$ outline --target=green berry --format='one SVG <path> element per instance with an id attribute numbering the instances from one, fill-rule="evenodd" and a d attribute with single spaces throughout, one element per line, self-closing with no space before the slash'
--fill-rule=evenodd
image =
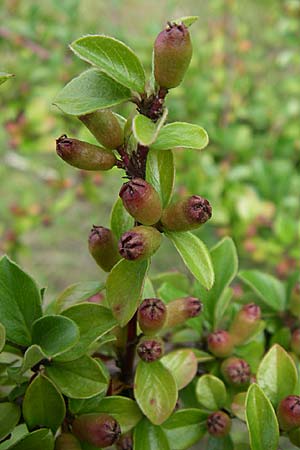
<path id="1" fill-rule="evenodd" d="M 116 263 L 120 260 L 120 256 L 118 250 L 117 241 L 111 230 L 101 226 L 93 226 L 90 233 L 88 240 L 89 250 L 96 262 L 104 271 L 109 272 Z"/>
<path id="2" fill-rule="evenodd" d="M 117 118 L 111 111 L 107 109 L 108 110 L 101 110 L 88 114 L 78 117 L 95 137 L 101 145 L 108 149 L 116 149 L 123 144 L 124 138 L 123 131 Z"/>

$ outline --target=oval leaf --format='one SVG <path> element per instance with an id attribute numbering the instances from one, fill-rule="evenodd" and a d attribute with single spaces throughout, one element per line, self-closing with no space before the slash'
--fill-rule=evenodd
<path id="1" fill-rule="evenodd" d="M 98 281 L 87 281 L 85 282 L 80 282 L 69 286 L 54 300 L 55 306 L 55 312 L 58 313 L 67 308 L 73 305 L 84 301 L 96 294 L 100 292 L 105 288 L 105 283 Z"/>
<path id="2" fill-rule="evenodd" d="M 131 95 L 129 90 L 115 81 L 104 73 L 94 69 L 90 69 L 72 80 L 67 84 L 57 96 L 53 103 L 65 113 L 78 116 L 92 112 L 98 109 L 104 109 L 121 103 L 130 99 Z"/>
<path id="3" fill-rule="evenodd" d="M 90 398 L 107 390 L 107 380 L 99 364 L 93 359 L 87 356 L 84 356 L 76 360 L 68 362 L 55 362 L 46 368 L 46 372 L 48 375 L 65 395 L 72 398 Z"/>
<path id="4" fill-rule="evenodd" d="M 279 429 L 277 419 L 272 405 L 258 385 L 252 384 L 249 389 L 246 400 L 246 417 L 250 438 L 251 450 L 277 450 L 279 439 Z"/>
<path id="5" fill-rule="evenodd" d="M 201 127 L 197 125 L 181 122 L 175 122 L 166 125 L 161 129 L 155 142 L 151 146 L 152 149 L 159 150 L 167 150 L 175 148 L 184 148 L 197 149 L 199 150 L 205 148 L 209 143 L 207 132 Z"/>
<path id="6" fill-rule="evenodd" d="M 0 442 L 12 432 L 19 421 L 21 413 L 19 406 L 13 403 L 6 402 L 4 403 L 0 403 Z"/>
<path id="7" fill-rule="evenodd" d="M 42 315 L 40 292 L 32 278 L 22 270 L 18 265 L 14 263 L 5 256 L 0 260 L 0 315 L 2 324 L 5 326 L 7 339 L 17 344 L 28 347 L 31 343 L 31 330 L 33 322 Z"/>
<path id="8" fill-rule="evenodd" d="M 153 122 L 147 117 L 141 114 L 139 114 L 134 117 L 132 125 L 133 134 L 138 142 L 143 145 L 148 146 L 155 140 L 156 130 L 156 124 Z"/>
<path id="9" fill-rule="evenodd" d="M 168 204 L 172 195 L 174 185 L 175 177 L 175 170 L 174 159 L 172 151 L 170 150 L 163 152 L 156 151 L 151 149 L 148 155 L 147 159 L 146 172 L 146 179 L 155 189 L 159 194 L 164 208 L 168 205 Z"/>
<path id="10" fill-rule="evenodd" d="M 121 198 L 118 198 L 114 205 L 113 210 L 112 208 L 111 218 L 110 222 L 111 228 L 117 239 L 119 240 L 123 233 L 124 233 L 130 229 L 134 226 L 134 219 L 127 211 L 124 207 Z"/>
<path id="11" fill-rule="evenodd" d="M 9 447 L 9 450 L 53 450 L 54 448 L 54 437 L 49 429 L 41 429 L 36 431 L 35 431 L 26 435 L 20 440 L 12 446 Z"/>
<path id="12" fill-rule="evenodd" d="M 142 419 L 134 430 L 134 445 L 133 450 L 171 450 L 168 441 L 164 432 L 160 426 L 154 425 L 146 418 Z"/>
<path id="13" fill-rule="evenodd" d="M 200 377 L 197 383 L 196 388 L 196 395 L 199 402 L 206 408 L 210 410 L 215 411 L 224 407 L 226 402 L 226 389 L 223 381 L 216 377 L 209 374 L 207 374 Z"/>
<path id="14" fill-rule="evenodd" d="M 144 280 L 148 269 L 149 263 L 148 261 L 129 261 L 122 258 L 113 268 L 108 276 L 106 285 L 107 299 L 114 316 L 121 326 L 125 326 L 133 316 L 137 309 L 140 301 L 143 290 Z"/>
<path id="15" fill-rule="evenodd" d="M 187 267 L 195 277 L 206 289 L 210 289 L 214 283 L 214 272 L 212 263 L 209 252 L 203 242 L 197 237 L 190 232 L 165 232 L 166 236 L 172 241 Z"/>
<path id="16" fill-rule="evenodd" d="M 55 433 L 63 421 L 66 413 L 65 403 L 62 396 L 53 383 L 53 382 L 43 375 L 38 375 L 29 385 L 26 391 L 22 407 L 24 419 L 29 429 L 31 430 L 37 427 L 43 426 L 51 429 L 53 433 Z"/>
<path id="17" fill-rule="evenodd" d="M 161 359 L 161 363 L 171 372 L 175 379 L 177 386 L 178 390 L 184 388 L 193 379 L 197 372 L 198 364 L 197 359 L 193 351 L 188 349 L 181 349 L 173 351 L 166 355 Z"/>
<path id="18" fill-rule="evenodd" d="M 132 50 L 122 42 L 114 38 L 102 35 L 93 35 L 89 36 L 85 36 L 73 42 L 70 47 L 73 52 L 82 59 L 98 67 L 119 83 L 134 91 L 143 92 L 145 83 L 145 75 L 144 70 L 138 58 Z"/>
<path id="19" fill-rule="evenodd" d="M 293 394 L 298 379 L 297 370 L 292 359 L 284 349 L 278 345 L 276 343 L 262 359 L 257 372 L 257 382 L 274 405 L 276 407 L 281 400 L 288 395 Z"/>
<path id="20" fill-rule="evenodd" d="M 70 319 L 66 317 L 55 315 L 48 315 L 50 316 L 45 316 L 39 319 L 33 324 L 32 337 L 32 342 L 40 346 L 43 352 L 48 356 L 55 356 L 65 351 L 73 346 L 78 342 L 80 334 L 78 326 Z"/>
<path id="21" fill-rule="evenodd" d="M 151 363 L 147 363 L 140 361 L 137 366 L 135 377 L 134 388 L 135 398 L 139 406 L 148 419 L 155 425 L 159 425 L 165 421 L 172 413 L 176 404 L 177 398 L 177 390 L 176 381 L 168 369 L 167 370 L 159 360 Z"/>
<path id="22" fill-rule="evenodd" d="M 0 325 L 0 353 L 4 347 L 6 339 L 6 331 L 4 326 L 1 322 Z"/>

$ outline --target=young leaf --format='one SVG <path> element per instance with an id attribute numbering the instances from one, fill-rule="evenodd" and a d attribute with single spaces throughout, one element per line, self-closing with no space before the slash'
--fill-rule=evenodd
<path id="1" fill-rule="evenodd" d="M 297 370 L 292 359 L 284 349 L 278 345 L 276 343 L 262 359 L 257 372 L 257 382 L 271 401 L 275 408 L 281 400 L 288 395 L 293 394 L 298 379 Z"/>
<path id="2" fill-rule="evenodd" d="M 121 261 L 116 264 L 108 276 L 106 285 L 108 302 L 112 310 L 114 316 L 121 326 L 125 326 L 133 316 L 140 302 L 143 289 L 144 281 L 149 265 L 149 261 L 137 261 L 135 262 L 122 259 Z"/>
<path id="3" fill-rule="evenodd" d="M 11 433 L 19 421 L 21 413 L 19 406 L 14 403 L 4 402 L 6 403 L 0 403 L 0 442 Z"/>
<path id="4" fill-rule="evenodd" d="M 154 124 L 149 118 L 141 114 L 137 114 L 134 118 L 132 124 L 132 130 L 135 137 L 138 142 L 143 145 L 148 146 L 152 144 L 156 140 L 157 136 L 165 121 L 167 117 L 168 111 L 166 107 L 162 116 L 158 122 Z"/>
<path id="5" fill-rule="evenodd" d="M 0 72 L 0 85 L 7 81 L 10 78 L 14 76 L 15 75 L 3 72 Z"/>
<path id="6" fill-rule="evenodd" d="M 85 36 L 73 42 L 70 47 L 73 52 L 82 59 L 96 66 L 106 73 L 112 78 L 122 85 L 134 91 L 143 92 L 145 84 L 145 75 L 144 70 L 139 60 L 133 51 L 126 45 L 122 42 L 114 38 L 101 35 L 92 35 L 90 36 Z"/>
<path id="7" fill-rule="evenodd" d="M 51 429 L 54 434 L 62 422 L 65 416 L 66 411 L 64 399 L 53 383 L 53 382 L 43 375 L 39 374 L 29 385 L 26 391 L 23 403 L 23 415 L 28 428 L 31 430 L 37 427 L 43 426 Z"/>
<path id="8" fill-rule="evenodd" d="M 98 394 L 106 391 L 107 387 L 107 381 L 106 377 L 97 361 L 87 356 L 84 356 L 76 360 L 68 362 L 54 362 L 46 368 L 46 373 L 54 382 L 58 386 L 62 393 L 71 398 L 90 398 Z"/>
<path id="9" fill-rule="evenodd" d="M 255 270 L 248 270 L 246 271 L 241 271 L 239 274 L 239 278 L 249 286 L 257 294 L 264 304 L 275 311 L 280 311 L 284 310 L 286 299 L 285 290 L 283 284 L 272 276 Z"/>
<path id="10" fill-rule="evenodd" d="M 177 389 L 179 390 L 185 387 L 193 379 L 197 372 L 198 364 L 197 359 L 193 351 L 189 349 L 179 349 L 171 352 L 166 355 L 161 359 L 161 363 L 171 372 L 175 379 L 177 385 Z"/>
<path id="11" fill-rule="evenodd" d="M 57 314 L 69 307 L 77 303 L 83 302 L 92 296 L 100 292 L 105 288 L 105 283 L 98 281 L 88 281 L 84 282 L 80 282 L 69 286 L 55 299 L 55 311 Z"/>
<path id="12" fill-rule="evenodd" d="M 196 395 L 199 403 L 209 410 L 214 411 L 221 409 L 225 406 L 226 402 L 226 389 L 223 381 L 213 375 L 209 374 L 205 374 L 199 378 L 196 387 Z"/>
<path id="13" fill-rule="evenodd" d="M 49 429 L 39 429 L 22 437 L 22 438 L 13 445 L 8 447 L 11 450 L 54 450 L 54 439 L 53 435 Z"/>
<path id="14" fill-rule="evenodd" d="M 121 85 L 104 73 L 95 69 L 91 69 L 84 72 L 80 75 L 69 82 L 60 92 L 54 100 L 54 104 L 65 113 L 78 116 L 93 112 L 98 109 L 104 109 L 124 102 L 130 99 L 131 95 L 130 91 L 125 87 Z"/>
<path id="15" fill-rule="evenodd" d="M 165 208 L 168 204 L 172 195 L 174 185 L 175 177 L 175 172 L 174 159 L 172 151 L 170 150 L 163 152 L 156 151 L 151 149 L 148 155 L 147 159 L 146 172 L 146 179 L 155 189 L 160 195 L 163 206 Z"/>
<path id="16" fill-rule="evenodd" d="M 167 437 L 171 450 L 181 450 L 188 449 L 199 441 L 207 431 L 206 422 L 208 415 L 208 413 L 200 411 L 199 409 L 194 409 L 182 409 L 174 412 L 167 421 L 163 423 L 162 427 Z"/>
<path id="17" fill-rule="evenodd" d="M 5 256 L 0 261 L 0 315 L 2 324 L 5 326 L 7 339 L 15 343 L 23 346 L 27 346 L 31 344 L 31 330 L 33 322 L 42 315 L 40 292 L 32 278 L 29 275 L 22 271 L 20 267 Z"/>
<path id="18" fill-rule="evenodd" d="M 250 438 L 251 450 L 277 450 L 279 439 L 279 429 L 277 419 L 272 405 L 260 387 L 253 383 L 249 388 L 246 400 L 246 417 Z"/>
<path id="19" fill-rule="evenodd" d="M 161 129 L 155 142 L 151 145 L 151 149 L 160 150 L 169 150 L 175 148 L 183 148 L 196 149 L 200 150 L 204 148 L 208 145 L 208 136 L 206 132 L 203 128 L 198 125 L 180 122 L 175 122 L 166 125 Z"/>
<path id="20" fill-rule="evenodd" d="M 183 23 L 186 27 L 189 27 L 198 20 L 199 17 L 197 16 L 186 16 L 175 20 L 171 20 L 171 23 L 179 24 Z"/>
<path id="21" fill-rule="evenodd" d="M 145 416 L 137 426 L 134 431 L 134 445 L 133 450 L 173 450 L 169 445 L 168 441 L 162 427 L 152 424 Z"/>
<path id="22" fill-rule="evenodd" d="M 66 317 L 54 315 L 49 315 L 41 318 L 34 322 L 32 332 L 32 343 L 40 346 L 43 352 L 48 356 L 56 356 L 71 348 L 78 342 L 80 334 L 78 326 L 70 319 Z"/>
<path id="23" fill-rule="evenodd" d="M 135 398 L 141 410 L 152 423 L 156 425 L 162 424 L 172 413 L 177 401 L 177 388 L 175 380 L 171 373 L 163 365 L 160 361 L 156 361 L 149 363 L 147 363 L 140 361 L 137 366 L 134 384 L 134 390 Z"/>
<path id="24" fill-rule="evenodd" d="M 172 241 L 187 267 L 199 282 L 207 289 L 211 289 L 214 283 L 214 272 L 212 263 L 209 252 L 204 244 L 200 239 L 190 232 L 167 232 L 166 236 Z"/>
<path id="25" fill-rule="evenodd" d="M 4 326 L 1 322 L 0 325 L 0 353 L 4 347 L 6 339 L 6 331 Z"/>
<path id="26" fill-rule="evenodd" d="M 114 319 L 110 310 L 101 305 L 93 303 L 83 303 L 81 304 L 75 305 L 63 311 L 62 315 L 72 320 L 78 326 L 80 333 L 80 339 L 71 349 L 57 357 L 56 360 L 65 361 L 69 361 L 77 359 L 85 354 L 91 344 L 101 337 L 103 335 L 111 330 L 117 323 L 115 319 Z"/>
<path id="27" fill-rule="evenodd" d="M 121 198 L 118 198 L 114 205 L 113 209 L 112 209 L 110 222 L 112 230 L 118 241 L 123 234 L 134 226 L 134 219 L 127 211 L 124 207 Z"/>

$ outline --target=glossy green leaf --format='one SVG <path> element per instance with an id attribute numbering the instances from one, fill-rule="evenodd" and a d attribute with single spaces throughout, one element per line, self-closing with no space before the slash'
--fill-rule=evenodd
<path id="1" fill-rule="evenodd" d="M 143 290 L 144 280 L 148 269 L 149 263 L 148 261 L 130 261 L 123 259 L 117 263 L 108 275 L 106 286 L 108 302 L 112 310 L 114 316 L 121 326 L 125 326 L 133 316 L 138 307 Z"/>
<path id="2" fill-rule="evenodd" d="M 70 412 L 76 415 L 79 414 L 93 413 L 97 411 L 96 410 L 99 404 L 105 396 L 106 392 L 101 392 L 103 393 L 97 394 L 97 395 L 87 399 L 79 399 L 69 398 L 68 401 L 68 408 Z"/>
<path id="3" fill-rule="evenodd" d="M 97 362 L 93 359 L 87 356 L 83 356 L 77 360 L 66 362 L 55 362 L 46 368 L 46 373 L 66 396 L 73 398 L 90 398 L 107 390 L 107 382 L 105 374 Z"/>
<path id="4" fill-rule="evenodd" d="M 152 149 L 159 150 L 169 150 L 175 148 L 204 149 L 208 144 L 208 137 L 207 133 L 203 128 L 198 125 L 180 122 L 175 122 L 166 125 L 161 129 L 159 133 L 155 142 L 151 146 Z"/>
<path id="5" fill-rule="evenodd" d="M 172 241 L 183 260 L 183 261 L 189 270 L 200 283 L 207 289 L 211 289 L 214 283 L 214 272 L 212 263 L 209 252 L 203 242 L 196 236 L 190 232 L 167 232 L 166 236 Z"/>
<path id="6" fill-rule="evenodd" d="M 20 407 L 14 403 L 4 402 L 6 403 L 0 403 L 0 441 L 9 435 L 13 430 L 18 423 L 21 415 Z"/>
<path id="7" fill-rule="evenodd" d="M 260 387 L 253 383 L 249 388 L 246 400 L 246 417 L 250 438 L 251 450 L 277 450 L 279 439 L 279 429 L 277 419 L 272 405 Z"/>
<path id="8" fill-rule="evenodd" d="M 71 306 L 77 303 L 83 302 L 88 299 L 92 296 L 100 292 L 105 288 L 105 283 L 98 281 L 84 281 L 86 282 L 81 282 L 68 286 L 55 300 L 55 312 L 58 313 Z"/>
<path id="9" fill-rule="evenodd" d="M 293 394 L 298 378 L 296 367 L 292 359 L 286 351 L 276 343 L 262 359 L 257 372 L 257 382 L 274 405 L 276 407 L 281 400 L 288 395 Z"/>
<path id="10" fill-rule="evenodd" d="M 54 104 L 65 113 L 78 116 L 92 112 L 98 109 L 105 109 L 121 103 L 130 99 L 131 95 L 130 91 L 125 87 L 121 85 L 104 73 L 95 69 L 91 69 L 84 72 L 80 75 L 69 82 L 59 93 L 54 100 Z"/>
<path id="11" fill-rule="evenodd" d="M 137 366 L 134 384 L 134 390 L 135 398 L 141 410 L 152 423 L 156 425 L 162 424 L 172 413 L 176 404 L 177 398 L 177 388 L 175 379 L 159 360 L 151 363 L 147 363 L 140 361 Z"/>
<path id="12" fill-rule="evenodd" d="M 134 431 L 134 445 L 133 450 L 172 450 L 169 445 L 167 438 L 164 432 L 161 427 L 152 423 L 145 417 L 141 420 L 137 426 Z"/>
<path id="13" fill-rule="evenodd" d="M 27 346 L 31 344 L 31 330 L 33 322 L 42 315 L 40 292 L 34 281 L 29 275 L 22 271 L 20 267 L 5 256 L 0 261 L 0 311 L 1 323 L 5 326 L 7 339 L 15 343 L 23 346 Z"/>
<path id="14" fill-rule="evenodd" d="M 8 447 L 11 450 L 54 450 L 54 439 L 53 435 L 49 429 L 40 429 L 26 435 L 12 446 Z"/>
<path id="15" fill-rule="evenodd" d="M 175 20 L 171 20 L 171 23 L 179 24 L 183 23 L 186 27 L 189 27 L 198 20 L 199 17 L 197 16 L 186 16 Z"/>
<path id="16" fill-rule="evenodd" d="M 12 445 L 16 443 L 21 440 L 24 436 L 28 434 L 28 430 L 26 425 L 23 423 L 24 424 L 17 425 L 11 433 L 9 439 L 7 439 L 1 443 L 0 444 L 0 450 L 6 450 L 12 447 Z"/>
<path id="17" fill-rule="evenodd" d="M 10 78 L 14 76 L 15 75 L 3 72 L 0 72 L 0 85 L 7 81 Z"/>
<path id="18" fill-rule="evenodd" d="M 24 355 L 23 360 L 21 366 L 19 366 L 17 371 L 15 372 L 21 375 L 41 361 L 43 359 L 47 357 L 47 356 L 42 350 L 40 346 L 34 344 L 34 345 L 28 347 Z"/>
<path id="19" fill-rule="evenodd" d="M 146 179 L 155 189 L 159 194 L 164 208 L 168 205 L 168 204 L 172 195 L 174 185 L 175 177 L 175 172 L 174 159 L 172 151 L 170 150 L 163 152 L 156 151 L 151 149 L 148 155 L 147 159 L 146 172 Z"/>
<path id="20" fill-rule="evenodd" d="M 170 416 L 168 420 L 163 423 L 162 427 L 169 441 L 170 449 L 175 450 L 179 450 L 190 449 L 190 447 L 198 442 L 204 435 L 207 432 L 206 421 L 208 414 L 198 409 L 194 409 L 184 409 L 176 411 Z"/>
<path id="21" fill-rule="evenodd" d="M 143 92 L 145 84 L 145 75 L 144 70 L 138 58 L 132 50 L 122 42 L 114 38 L 102 35 L 85 36 L 73 42 L 70 47 L 73 52 L 82 59 L 96 66 L 105 72 L 119 83 L 134 91 Z"/>
<path id="22" fill-rule="evenodd" d="M 55 433 L 64 419 L 66 412 L 64 399 L 53 383 L 53 382 L 43 375 L 39 374 L 29 385 L 26 391 L 22 406 L 24 419 L 30 431 L 31 430 L 43 426 L 51 429 L 53 433 Z"/>
<path id="23" fill-rule="evenodd" d="M 111 218 L 110 222 L 112 230 L 118 241 L 122 235 L 122 234 L 131 229 L 134 225 L 134 219 L 127 211 L 124 207 L 121 198 L 118 198 L 113 207 L 111 214 Z"/>
<path id="24" fill-rule="evenodd" d="M 197 372 L 198 364 L 197 359 L 193 351 L 189 349 L 181 349 L 179 350 L 175 350 L 171 352 L 166 355 L 161 359 L 161 363 L 170 371 L 175 379 L 177 386 L 178 390 L 184 388 L 193 379 Z"/>
<path id="25" fill-rule="evenodd" d="M 240 279 L 248 285 L 259 297 L 264 304 L 270 308 L 275 311 L 280 311 L 284 310 L 286 299 L 285 290 L 283 284 L 278 280 L 272 276 L 255 270 L 248 270 L 246 271 L 241 271 L 239 274 Z"/>
<path id="26" fill-rule="evenodd" d="M 196 393 L 197 399 L 201 405 L 210 410 L 215 411 L 224 407 L 226 403 L 226 398 L 227 398 L 225 385 L 224 385 L 223 381 L 213 375 L 209 374 L 205 374 L 199 378 L 196 387 Z"/>
<path id="27" fill-rule="evenodd" d="M 48 356 L 55 356 L 60 354 L 74 346 L 79 341 L 80 333 L 78 326 L 69 318 L 57 315 L 49 315 L 41 318 L 34 322 L 32 332 L 32 343 L 40 346 L 43 352 Z"/>
<path id="28" fill-rule="evenodd" d="M 6 339 L 6 331 L 4 326 L 1 322 L 0 325 L 0 353 L 4 347 Z"/>

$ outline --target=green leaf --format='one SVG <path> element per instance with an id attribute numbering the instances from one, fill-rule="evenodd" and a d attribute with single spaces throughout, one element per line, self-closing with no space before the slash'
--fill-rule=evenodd
<path id="1" fill-rule="evenodd" d="M 205 374 L 199 378 L 196 387 L 196 395 L 199 402 L 206 408 L 210 410 L 215 411 L 224 407 L 226 403 L 226 398 L 227 398 L 225 385 L 224 385 L 223 381 L 213 375 L 209 374 Z"/>
<path id="2" fill-rule="evenodd" d="M 167 232 L 166 236 L 172 241 L 183 260 L 183 261 L 189 270 L 202 285 L 207 289 L 211 289 L 214 283 L 214 272 L 212 263 L 209 252 L 203 242 L 196 236 L 190 232 Z"/>
<path id="3" fill-rule="evenodd" d="M 68 401 L 68 407 L 71 413 L 76 414 L 74 415 L 81 414 L 92 413 L 97 412 L 96 410 L 99 404 L 104 397 L 106 393 L 107 392 L 103 392 L 101 393 L 88 399 L 77 399 L 69 398 Z"/>
<path id="4" fill-rule="evenodd" d="M 169 441 L 170 449 L 175 450 L 181 450 L 188 449 L 199 441 L 204 435 L 207 432 L 206 421 L 208 414 L 197 409 L 191 409 L 185 409 L 179 410 L 172 414 L 170 418 L 163 423 L 162 427 Z"/>
<path id="5" fill-rule="evenodd" d="M 101 35 L 93 35 L 83 37 L 73 42 L 70 47 L 73 52 L 82 59 L 96 66 L 106 73 L 120 84 L 134 91 L 143 92 L 145 84 L 145 75 L 144 70 L 139 60 L 133 51 L 128 46 L 114 38 Z"/>
<path id="6" fill-rule="evenodd" d="M 257 372 L 257 382 L 274 405 L 276 407 L 281 400 L 288 395 L 293 394 L 298 379 L 297 370 L 292 359 L 286 351 L 276 343 L 262 359 Z"/>
<path id="7" fill-rule="evenodd" d="M 46 367 L 46 373 L 66 396 L 73 398 L 90 398 L 107 390 L 107 379 L 102 369 L 97 361 L 87 356 L 84 356 L 76 360 L 68 362 L 53 362 L 50 366 Z"/>
<path id="8" fill-rule="evenodd" d="M 12 445 L 19 441 L 23 437 L 28 434 L 28 430 L 26 425 L 24 423 L 19 425 L 18 425 L 12 430 L 10 438 L 1 443 L 0 444 L 0 450 L 6 450 L 12 447 Z"/>
<path id="9" fill-rule="evenodd" d="M 129 90 L 115 81 L 104 73 L 95 69 L 91 69 L 84 72 L 80 75 L 69 82 L 59 93 L 54 100 L 54 104 L 65 113 L 76 116 L 90 113 L 98 109 L 103 109 L 108 108 L 126 101 L 130 99 L 131 95 Z"/>
<path id="10" fill-rule="evenodd" d="M 156 425 L 159 425 L 165 421 L 172 413 L 176 404 L 177 398 L 177 388 L 175 379 L 169 371 L 160 361 L 155 361 L 151 363 L 147 363 L 140 361 L 137 366 L 135 377 L 134 390 L 135 398 L 141 410 L 152 423 Z"/>
<path id="11" fill-rule="evenodd" d="M 227 288 L 236 275 L 238 270 L 238 260 L 236 248 L 231 238 L 227 237 L 218 242 L 216 246 L 212 248 L 210 252 L 215 275 L 215 281 L 212 289 L 208 292 L 201 288 L 200 287 L 201 299 L 204 303 L 205 307 L 203 312 L 214 328 L 222 318 L 225 312 L 224 306 L 228 303 L 230 292 L 225 293 Z M 223 305 L 223 309 L 219 304 L 219 303 Z"/>
<path id="12" fill-rule="evenodd" d="M 9 447 L 9 450 L 54 450 L 54 439 L 52 434 L 49 429 L 40 429 L 26 435 L 20 440 L 12 446 Z"/>
<path id="13" fill-rule="evenodd" d="M 20 418 L 21 412 L 19 406 L 13 403 L 6 402 L 4 403 L 0 403 L 0 441 L 9 435 L 13 430 L 18 423 Z"/>
<path id="14" fill-rule="evenodd" d="M 4 326 L 0 321 L 0 353 L 4 347 L 6 339 L 6 331 Z"/>
<path id="15" fill-rule="evenodd" d="M 43 352 L 48 356 L 56 356 L 73 347 L 78 341 L 80 336 L 79 327 L 69 318 L 57 315 L 49 315 L 41 318 L 34 322 L 32 332 L 32 343 L 40 346 Z"/>
<path id="16" fill-rule="evenodd" d="M 222 438 L 218 437 L 210 436 L 209 437 L 207 445 L 207 450 L 235 450 L 232 440 L 230 436 L 231 435 L 228 435 Z"/>
<path id="17" fill-rule="evenodd" d="M 131 229 L 134 225 L 134 219 L 127 211 L 124 207 L 121 198 L 118 198 L 114 205 L 113 209 L 112 209 L 110 222 L 112 231 L 118 240 L 119 240 L 123 233 Z"/>
<path id="18" fill-rule="evenodd" d="M 66 413 L 65 403 L 62 396 L 53 383 L 53 382 L 43 375 L 39 374 L 29 385 L 26 391 L 22 407 L 24 419 L 29 429 L 31 430 L 37 427 L 43 426 L 51 429 L 53 433 L 55 433 L 63 421 Z"/>
<path id="19" fill-rule="evenodd" d="M 65 361 L 69 361 L 77 359 L 85 354 L 91 344 L 108 332 L 118 324 L 113 317 L 111 311 L 107 308 L 101 305 L 93 303 L 83 303 L 81 304 L 75 305 L 63 311 L 62 315 L 70 319 L 78 326 L 80 333 L 80 339 L 71 349 L 59 356 L 56 360 Z"/>
<path id="20" fill-rule="evenodd" d="M 138 142 L 143 145 L 148 146 L 152 144 L 156 139 L 160 130 L 164 124 L 167 117 L 168 111 L 169 110 L 165 109 L 163 115 L 157 123 L 153 123 L 149 118 L 141 114 L 137 114 L 134 118 L 132 124 L 132 130 L 135 137 Z"/>
<path id="21" fill-rule="evenodd" d="M 170 371 L 175 379 L 177 385 L 177 389 L 179 390 L 185 387 L 193 379 L 197 372 L 198 364 L 197 359 L 193 351 L 189 349 L 181 349 L 170 352 L 161 359 L 161 363 Z"/>
<path id="22" fill-rule="evenodd" d="M 207 352 L 194 348 L 192 349 L 197 359 L 198 363 L 200 362 L 204 362 L 211 361 L 215 359 L 214 356 Z"/>
<path id="23" fill-rule="evenodd" d="M 171 20 L 171 23 L 179 24 L 183 23 L 186 27 L 189 27 L 198 20 L 198 16 L 186 16 L 175 20 Z"/>
<path id="24" fill-rule="evenodd" d="M 279 439 L 279 429 L 277 419 L 272 405 L 260 387 L 253 383 L 249 388 L 246 400 L 246 417 L 250 438 L 251 450 L 277 450 Z"/>
<path id="25" fill-rule="evenodd" d="M 148 261 L 130 261 L 122 259 L 112 269 L 108 276 L 106 285 L 107 295 L 107 300 L 112 310 L 114 316 L 121 326 L 125 326 L 133 316 L 138 307 L 143 290 L 144 280 L 148 269 L 149 263 Z"/>
<path id="26" fill-rule="evenodd" d="M 7 81 L 10 78 L 14 76 L 15 75 L 3 72 L 0 72 L 0 85 Z"/>
<path id="27" fill-rule="evenodd" d="M 155 142 L 151 146 L 152 149 L 159 150 L 169 150 L 175 148 L 204 149 L 208 144 L 208 137 L 207 133 L 203 128 L 198 125 L 180 122 L 175 122 L 166 125 L 161 129 Z"/>
<path id="28" fill-rule="evenodd" d="M 249 286 L 259 297 L 264 304 L 270 308 L 275 311 L 283 311 L 285 306 L 286 301 L 285 290 L 283 284 L 278 280 L 272 276 L 255 270 L 248 270 L 246 271 L 241 271 L 239 274 L 239 278 Z"/>
<path id="29" fill-rule="evenodd" d="M 16 370 L 16 374 L 21 375 L 34 366 L 43 359 L 46 358 L 46 354 L 42 351 L 41 347 L 37 345 L 33 345 L 29 347 L 28 347 L 25 353 L 23 358 L 22 365 L 17 368 L 19 370 Z"/>
<path id="30" fill-rule="evenodd" d="M 20 267 L 5 256 L 0 261 L 0 315 L 2 324 L 5 326 L 7 339 L 15 343 L 23 346 L 27 346 L 31 344 L 31 330 L 33 322 L 42 315 L 40 292 L 32 278 L 29 275 L 22 271 Z"/>
<path id="31" fill-rule="evenodd" d="M 83 302 L 92 296 L 100 292 L 105 288 L 105 283 L 98 281 L 88 281 L 84 282 L 80 282 L 69 286 L 55 299 L 55 312 L 58 313 L 67 308 L 77 303 Z"/>
<path id="32" fill-rule="evenodd" d="M 246 419 L 245 411 L 246 405 L 246 400 L 247 392 L 240 392 L 233 397 L 231 405 L 231 409 L 234 415 L 237 417 L 241 420 L 245 421 Z"/>
<path id="33" fill-rule="evenodd" d="M 164 432 L 161 427 L 153 424 L 146 418 L 142 419 L 134 430 L 134 445 L 133 450 L 172 450 L 169 445 L 168 441 Z"/>
<path id="34" fill-rule="evenodd" d="M 163 152 L 156 151 L 151 149 L 148 155 L 147 159 L 146 172 L 146 179 L 155 189 L 159 194 L 164 208 L 168 205 L 168 204 L 172 195 L 174 185 L 175 177 L 175 172 L 174 159 L 172 151 L 170 150 Z"/>

